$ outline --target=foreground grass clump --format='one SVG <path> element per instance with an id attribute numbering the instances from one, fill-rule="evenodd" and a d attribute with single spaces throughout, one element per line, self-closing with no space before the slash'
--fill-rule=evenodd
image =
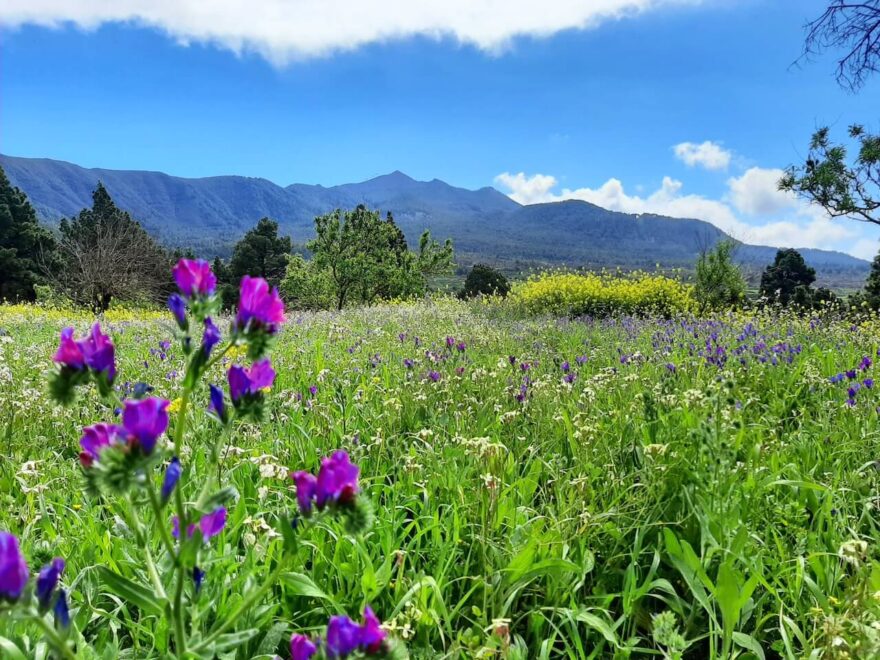
<path id="1" fill-rule="evenodd" d="M 360 489 L 376 510 L 371 531 L 353 536 L 334 520 L 320 521 L 288 560 L 296 567 L 233 627 L 243 637 L 224 657 L 286 657 L 291 633 L 322 631 L 330 615 L 361 612 L 368 603 L 416 658 L 554 657 L 876 657 L 880 650 L 880 554 L 877 547 L 878 399 L 874 379 L 877 329 L 826 319 L 763 315 L 696 319 L 524 320 L 450 301 L 331 313 L 291 315 L 271 348 L 276 380 L 264 403 L 263 424 L 237 424 L 221 442 L 216 479 L 236 488 L 224 529 L 214 537 L 193 618 L 199 627 L 234 613 L 279 540 L 271 515 L 295 497 L 289 473 L 344 448 L 361 470 Z M 174 635 L 156 624 L 162 617 L 100 579 L 106 568 L 148 584 L 147 567 L 124 551 L 133 530 L 104 500 L 84 491 L 77 442 L 82 429 L 105 412 L 88 396 L 63 409 L 48 398 L 44 379 L 62 327 L 72 324 L 81 336 L 90 320 L 0 312 L 1 528 L 16 534 L 31 568 L 63 555 L 72 632 L 109 657 L 156 657 Z M 155 386 L 151 396 L 168 398 L 173 416 L 186 364 L 171 321 L 105 321 L 103 327 L 117 346 L 120 397 L 140 380 Z M 202 400 L 191 412 L 192 438 L 180 460 L 198 470 L 219 438 Z M 0 648 L 21 647 L 36 655 L 39 629 L 0 616 Z M 207 382 L 222 383 L 230 366 L 251 363 L 234 347 L 206 375 Z"/>
<path id="2" fill-rule="evenodd" d="M 582 315 L 597 316 L 644 314 L 663 316 L 667 317 L 677 313 L 683 313 L 695 308 L 692 287 L 678 280 L 661 275 L 647 273 L 615 274 L 549 272 L 532 277 L 526 281 L 514 286 L 512 297 L 531 313 L 578 316 Z"/>

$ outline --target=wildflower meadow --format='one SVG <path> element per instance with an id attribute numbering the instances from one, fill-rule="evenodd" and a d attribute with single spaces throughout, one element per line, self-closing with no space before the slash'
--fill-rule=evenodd
<path id="1" fill-rule="evenodd" d="M 232 314 L 220 313 L 215 277 L 205 262 L 182 260 L 173 272 L 179 289 L 164 311 L 109 311 L 101 316 L 40 306 L 0 306 L 0 654 L 4 658 L 562 658 L 867 658 L 880 656 L 880 554 L 877 550 L 879 384 L 875 385 L 880 325 L 823 312 L 799 314 L 770 308 L 697 316 L 682 286 L 657 280 L 664 313 L 589 317 L 538 304 L 539 298 L 564 299 L 546 278 L 508 301 L 466 302 L 443 297 L 336 312 L 295 313 L 263 279 L 245 277 Z"/>

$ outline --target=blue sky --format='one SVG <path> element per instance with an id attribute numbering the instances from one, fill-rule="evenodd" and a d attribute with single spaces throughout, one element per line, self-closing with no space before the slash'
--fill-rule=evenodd
<path id="1" fill-rule="evenodd" d="M 779 169 L 802 158 L 811 131 L 829 123 L 841 138 L 848 124 L 857 121 L 879 130 L 880 75 L 856 96 L 839 88 L 833 79 L 834 54 L 794 67 L 803 44 L 803 24 L 825 8 L 823 0 L 505 0 L 415 0 L 402 4 L 393 0 L 228 0 L 163 3 L 38 0 L 8 0 L 0 9 L 0 151 L 12 155 L 57 158 L 92 167 L 159 170 L 182 176 L 233 174 L 264 177 L 283 185 L 294 182 L 333 184 L 360 180 L 399 169 L 418 179 L 438 178 L 470 189 L 492 184 L 524 203 L 576 197 L 625 211 L 701 217 L 750 242 L 833 248 L 868 257 L 875 252 L 880 230 L 846 221 L 830 222 L 814 209 L 774 191 Z"/>

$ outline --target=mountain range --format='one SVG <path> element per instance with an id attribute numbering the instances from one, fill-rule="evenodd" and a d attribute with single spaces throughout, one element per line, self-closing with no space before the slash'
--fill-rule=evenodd
<path id="1" fill-rule="evenodd" d="M 547 266 L 647 268 L 692 268 L 699 252 L 727 235 L 708 222 L 646 214 L 632 215 L 608 210 L 580 200 L 521 205 L 492 187 L 471 190 L 454 187 L 440 180 L 417 181 L 398 171 L 362 182 L 335 186 L 296 184 L 282 187 L 265 179 L 237 176 L 182 178 L 158 172 L 85 168 L 58 160 L 0 155 L 0 163 L 13 185 L 25 191 L 42 221 L 51 225 L 91 205 L 91 193 L 101 180 L 118 206 L 126 210 L 152 234 L 169 246 L 191 248 L 203 257 L 228 256 L 234 243 L 262 217 L 277 219 L 281 228 L 300 245 L 313 236 L 313 218 L 337 208 L 352 208 L 360 203 L 391 213 L 412 243 L 428 228 L 437 239 L 453 238 L 458 263 L 489 262 L 513 273 Z M 844 253 L 803 248 L 804 259 L 817 270 L 821 284 L 844 287 L 861 287 L 870 264 Z M 736 258 L 753 274 L 772 261 L 777 248 L 742 244 Z"/>

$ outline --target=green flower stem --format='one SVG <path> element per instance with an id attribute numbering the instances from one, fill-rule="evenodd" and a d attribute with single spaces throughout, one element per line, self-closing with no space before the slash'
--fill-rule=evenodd
<path id="1" fill-rule="evenodd" d="M 239 621 L 241 617 L 271 589 L 287 565 L 286 557 L 283 553 L 278 559 L 277 565 L 258 588 L 252 591 L 226 619 L 220 626 L 216 628 L 203 640 L 191 649 L 195 653 L 205 649 L 211 645 L 216 639 Z"/>
<path id="2" fill-rule="evenodd" d="M 162 506 L 157 495 L 153 483 L 149 480 L 147 490 L 151 505 L 156 518 L 156 524 L 159 529 L 161 539 L 166 550 L 168 552 L 176 567 L 179 558 L 174 546 L 174 543 L 165 520 L 163 519 L 162 510 Z"/>
<path id="3" fill-rule="evenodd" d="M 163 600 L 167 598 L 164 588 L 150 550 L 148 541 L 144 532 L 143 526 L 130 497 L 126 497 L 128 506 L 128 510 L 137 541 L 140 547 L 144 548 L 145 561 L 150 578 L 157 596 Z"/>
<path id="4" fill-rule="evenodd" d="M 72 660 L 76 660 L 76 655 L 70 649 L 64 640 L 60 637 L 55 629 L 41 616 L 35 614 L 30 618 L 41 627 L 46 638 L 55 651 L 60 657 Z"/>
<path id="5" fill-rule="evenodd" d="M 183 607 L 183 591 L 186 578 L 186 572 L 182 562 L 177 561 L 177 579 L 172 610 L 178 656 L 185 656 L 187 643 Z M 176 455 L 181 456 L 182 442 L 186 424 L 186 415 L 192 391 L 190 387 L 185 387 L 182 395 L 180 407 L 174 429 L 174 451 Z M 188 524 L 183 498 L 181 493 L 182 487 L 177 487 L 174 494 L 179 523 L 180 535 L 180 543 L 184 541 Z"/>

